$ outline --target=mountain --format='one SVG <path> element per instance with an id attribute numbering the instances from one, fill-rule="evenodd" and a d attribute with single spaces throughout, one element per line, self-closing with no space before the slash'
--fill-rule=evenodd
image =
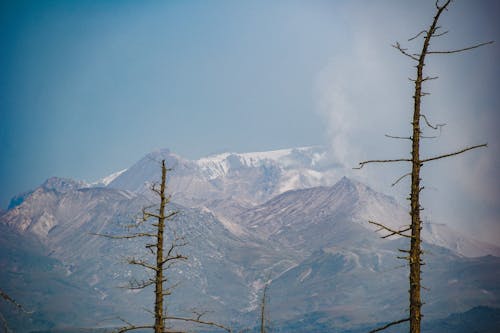
<path id="1" fill-rule="evenodd" d="M 407 300 L 407 270 L 400 268 L 404 262 L 397 260 L 398 249 L 409 248 L 408 241 L 399 237 L 389 240 L 378 238 L 368 221 L 370 217 L 396 228 L 400 226 L 408 214 L 392 198 L 376 192 L 365 185 L 344 177 L 332 187 L 320 187 L 287 192 L 239 215 L 237 220 L 254 234 L 278 247 L 291 249 L 296 257 L 302 259 L 301 263 L 275 278 L 270 285 L 271 306 L 281 318 L 301 317 L 305 308 L 313 312 L 322 311 L 336 328 L 375 321 L 386 313 L 404 313 L 402 305 Z M 423 234 L 426 265 L 423 270 L 429 288 L 434 292 L 424 293 L 430 318 L 441 317 L 453 312 L 464 311 L 477 304 L 498 306 L 498 290 L 490 278 L 500 273 L 500 259 L 495 257 L 470 259 L 436 245 L 432 230 L 428 231 L 426 223 Z M 457 296 L 464 292 L 468 297 Z M 426 267 L 434 267 L 429 272 Z M 397 295 L 393 290 L 401 290 Z"/>
<path id="2" fill-rule="evenodd" d="M 127 257 L 146 257 L 148 252 L 140 240 L 111 240 L 94 234 L 123 235 L 129 225 L 136 225 L 136 218 L 143 208 L 158 202 L 148 189 L 159 177 L 159 161 L 164 158 L 174 171 L 169 172 L 168 187 L 174 201 L 169 208 L 181 212 L 169 225 L 169 234 L 184 237 L 190 244 L 181 249 L 190 259 L 169 271 L 170 281 L 179 285 L 169 299 L 169 309 L 177 313 L 186 313 L 195 305 L 203 309 L 211 309 L 211 318 L 226 322 L 235 322 L 244 327 L 252 326 L 256 319 L 263 285 L 269 281 L 270 314 L 281 326 L 310 317 L 314 325 L 348 330 L 357 325 L 373 325 L 404 311 L 407 297 L 407 270 L 398 268 L 404 263 L 396 259 L 400 249 L 409 247 L 405 238 L 380 239 L 368 221 L 372 219 L 396 228 L 408 222 L 408 212 L 393 199 L 357 181 L 336 175 L 340 169 L 327 161 L 326 152 L 317 146 L 268 152 L 239 154 L 225 153 L 190 162 L 167 150 L 150 153 L 131 167 L 93 184 L 60 178 L 51 178 L 39 187 L 15 198 L 8 210 L 0 215 L 0 224 L 5 230 L 0 236 L 13 251 L 0 252 L 7 276 L 16 276 L 20 266 L 22 279 L 31 279 L 40 274 L 30 269 L 29 255 L 34 249 L 40 263 L 50 262 L 56 280 L 85 292 L 81 305 L 86 311 L 66 307 L 65 321 L 45 313 L 45 308 L 58 309 L 58 288 L 48 290 L 44 281 L 22 288 L 11 278 L 4 281 L 15 298 L 19 293 L 18 287 L 33 293 L 31 304 L 45 321 L 38 326 L 41 330 L 70 321 L 74 327 L 89 327 L 89 317 L 99 327 L 116 325 L 117 321 L 105 320 L 119 315 L 135 322 L 147 321 L 150 315 L 142 310 L 151 304 L 152 291 L 126 292 L 119 288 L 132 279 L 145 279 L 143 272 L 123 263 Z M 460 313 L 479 305 L 498 307 L 500 294 L 495 277 L 500 275 L 500 263 L 497 257 L 466 258 L 463 254 L 495 252 L 496 246 L 476 242 L 445 227 L 424 223 L 425 256 L 424 280 L 433 291 L 426 294 L 426 318 L 443 318 L 453 313 Z M 13 246 L 9 239 L 18 239 Z"/>
<path id="3" fill-rule="evenodd" d="M 174 201 L 188 206 L 209 205 L 215 208 L 220 206 L 216 204 L 230 199 L 235 207 L 239 206 L 245 208 L 266 201 L 275 195 L 291 189 L 304 188 L 322 185 L 332 185 L 340 174 L 339 166 L 328 162 L 327 151 L 319 147 L 305 147 L 267 152 L 236 154 L 238 153 L 227 153 L 215 155 L 195 160 L 187 160 L 167 150 L 161 150 L 147 155 L 109 183 L 109 187 L 129 190 L 138 193 L 149 194 L 149 185 L 158 181 L 158 164 L 163 158 L 172 169 L 169 185 Z M 222 206 L 224 210 L 228 207 Z"/>
<path id="4" fill-rule="evenodd" d="M 286 192 L 317 187 L 327 187 L 336 184 L 342 176 L 343 170 L 340 165 L 331 162 L 328 150 L 322 147 L 303 147 L 264 152 L 242 153 L 225 153 L 194 160 L 185 159 L 167 149 L 154 152 L 147 155 L 131 167 L 108 176 L 106 182 L 109 188 L 126 190 L 148 196 L 152 195 L 149 189 L 152 183 L 158 182 L 158 164 L 163 158 L 172 169 L 168 184 L 174 201 L 188 207 L 208 208 L 218 219 L 237 232 L 242 232 L 238 225 L 231 222 L 240 214 L 281 194 Z M 405 225 L 409 220 L 407 209 L 402 207 L 394 200 L 385 196 L 385 205 L 378 205 L 380 200 L 372 189 L 357 182 L 357 193 L 361 196 L 355 211 L 357 215 L 356 220 L 366 225 L 366 221 L 373 220 L 394 226 Z M 431 221 L 427 221 L 424 233 L 429 242 L 449 248 L 464 256 L 479 256 L 489 254 L 500 255 L 500 247 L 480 241 L 464 235 L 444 224 L 438 225 Z M 363 195 L 361 191 L 368 191 L 371 195 Z"/>
<path id="5" fill-rule="evenodd" d="M 28 313 L 20 311 L 10 303 L 0 299 L 0 312 L 6 319 L 10 327 L 25 332 L 35 328 L 50 328 L 58 325 L 67 326 L 74 325 L 76 320 L 83 326 L 95 325 L 94 317 L 105 317 L 111 315 L 112 303 L 101 300 L 98 292 L 89 285 L 70 275 L 65 264 L 49 255 L 50 249 L 45 246 L 33 235 L 19 233 L 4 224 L 0 224 L 0 285 L 2 290 L 15 299 Z"/>
<path id="6" fill-rule="evenodd" d="M 51 178 L 25 198 L 23 202 L 10 210 L 1 217 L 1 224 L 28 238 L 33 237 L 45 247 L 48 258 L 58 261 L 67 276 L 90 289 L 99 302 L 112 303 L 114 317 L 121 315 L 141 321 L 146 320 L 150 315 L 140 309 L 150 307 L 152 294 L 147 290 L 130 295 L 117 288 L 127 284 L 129 280 L 146 278 L 141 271 L 124 264 L 125 258 L 147 256 L 148 252 L 144 247 L 143 240 L 115 241 L 92 234 L 107 234 L 120 235 L 127 232 L 126 226 L 135 223 L 136 217 L 143 207 L 151 205 L 151 199 L 129 191 L 100 187 L 92 187 L 65 179 Z M 244 316 L 256 306 L 260 286 L 265 276 L 277 274 L 296 264 L 287 254 L 269 248 L 256 239 L 247 238 L 243 241 L 232 234 L 209 211 L 184 207 L 174 204 L 169 208 L 182 212 L 169 228 L 169 236 L 174 233 L 187 239 L 190 243 L 182 250 L 190 259 L 187 264 L 169 272 L 172 283 L 181 282 L 178 294 L 174 293 L 170 299 L 174 305 L 169 308 L 183 313 L 192 308 L 193 303 L 202 308 L 208 303 L 211 310 L 223 315 L 227 320 Z M 75 324 L 86 322 L 75 319 Z M 99 317 L 93 316 L 98 323 Z"/>

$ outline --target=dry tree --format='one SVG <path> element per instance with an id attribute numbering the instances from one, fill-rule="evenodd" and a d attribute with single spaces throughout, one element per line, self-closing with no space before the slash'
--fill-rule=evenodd
<path id="1" fill-rule="evenodd" d="M 146 239 L 145 247 L 154 258 L 154 262 L 143 259 L 133 258 L 127 259 L 128 264 L 139 266 L 152 273 L 149 278 L 141 281 L 136 280 L 130 281 L 128 288 L 133 290 L 144 289 L 154 285 L 154 323 L 138 325 L 132 323 L 122 318 L 119 319 L 126 325 L 117 330 L 118 333 L 142 329 L 153 329 L 155 333 L 176 332 L 182 332 L 168 327 L 167 323 L 172 321 L 185 322 L 214 327 L 230 332 L 231 329 L 212 321 L 204 320 L 203 316 L 207 312 L 194 312 L 194 316 L 190 317 L 176 316 L 167 312 L 166 297 L 172 294 L 172 287 L 166 286 L 170 278 L 165 274 L 175 264 L 180 261 L 185 261 L 189 258 L 178 251 L 187 244 L 185 239 L 176 235 L 167 235 L 166 223 L 177 215 L 178 211 L 168 211 L 167 206 L 170 202 L 171 197 L 167 194 L 166 187 L 167 171 L 171 171 L 165 166 L 165 160 L 161 160 L 161 185 L 153 184 L 150 189 L 160 198 L 159 206 L 155 211 L 151 211 L 152 206 L 142 209 L 142 216 L 137 225 L 141 225 L 151 220 L 153 221 L 149 225 L 153 231 L 137 232 L 124 235 L 93 234 L 113 239 Z"/>
<path id="2" fill-rule="evenodd" d="M 420 333 L 422 314 L 421 309 L 422 305 L 421 294 L 421 266 L 424 264 L 422 260 L 421 237 L 422 223 L 420 213 L 422 209 L 420 202 L 420 193 L 424 188 L 421 184 L 421 169 L 426 163 L 458 155 L 471 150 L 487 146 L 487 144 L 474 145 L 460 149 L 454 152 L 432 157 L 422 158 L 420 153 L 421 139 L 428 138 L 423 135 L 422 127 L 426 127 L 432 130 L 440 130 L 444 124 L 433 125 L 425 114 L 421 112 L 421 102 L 423 97 L 428 94 L 423 91 L 422 87 L 426 82 L 438 78 L 423 74 L 427 56 L 460 53 L 493 43 L 493 41 L 481 43 L 458 49 L 448 50 L 434 50 L 429 47 L 433 39 L 446 35 L 449 31 L 442 31 L 438 23 L 441 16 L 448 8 L 452 0 L 447 0 L 441 4 L 439 0 L 435 2 L 435 14 L 429 27 L 408 40 L 410 42 L 418 40 L 423 37 L 420 52 L 414 53 L 405 48 L 398 42 L 393 45 L 399 52 L 416 63 L 416 78 L 410 78 L 414 85 L 412 128 L 412 136 L 404 137 L 385 135 L 391 138 L 407 140 L 411 141 L 411 158 L 369 160 L 360 162 L 357 170 L 368 164 L 375 163 L 398 163 L 402 162 L 411 164 L 411 171 L 398 178 L 392 185 L 394 186 L 406 177 L 411 177 L 410 202 L 410 213 L 411 221 L 410 225 L 397 230 L 375 221 L 368 221 L 377 227 L 377 231 L 383 231 L 387 233 L 381 237 L 386 238 L 393 236 L 401 236 L 410 239 L 410 246 L 408 250 L 404 249 L 400 251 L 406 254 L 399 258 L 407 260 L 409 265 L 409 317 L 391 322 L 384 326 L 373 330 L 369 333 L 384 330 L 391 326 L 405 322 L 409 322 L 410 328 L 410 333 Z"/>
<path id="3" fill-rule="evenodd" d="M 267 311 L 268 311 L 267 307 L 268 303 L 268 294 L 269 280 L 265 285 L 263 290 L 260 307 L 260 333 L 267 333 L 268 331 L 268 323 L 269 321 Z"/>

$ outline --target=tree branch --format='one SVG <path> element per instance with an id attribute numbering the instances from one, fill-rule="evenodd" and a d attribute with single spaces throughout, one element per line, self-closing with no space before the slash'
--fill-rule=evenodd
<path id="1" fill-rule="evenodd" d="M 418 62 L 419 60 L 418 58 L 413 55 L 409 54 L 407 51 L 407 49 L 403 49 L 400 44 L 399 42 L 394 43 L 396 44 L 390 45 L 400 51 L 402 54 Z"/>
<path id="2" fill-rule="evenodd" d="M 230 328 L 226 327 L 225 326 L 214 322 L 202 320 L 197 318 L 189 318 L 173 316 L 166 316 L 165 319 L 168 320 L 176 320 L 180 321 L 191 322 L 209 326 L 217 327 L 222 329 L 228 332 L 232 332 Z"/>
<path id="3" fill-rule="evenodd" d="M 494 43 L 494 41 L 490 41 L 486 42 L 467 47 L 460 49 L 445 51 L 428 51 L 427 54 L 447 54 L 458 53 L 473 49 L 477 48 L 490 44 Z"/>
<path id="4" fill-rule="evenodd" d="M 155 282 L 155 280 L 151 279 L 149 280 L 145 280 L 139 281 L 135 280 L 133 281 L 129 281 L 129 285 L 127 286 L 121 287 L 131 290 L 138 290 L 147 288 L 149 286 L 154 284 Z"/>
<path id="5" fill-rule="evenodd" d="M 153 217 L 157 219 L 160 219 L 161 217 L 160 215 L 146 211 L 146 209 L 145 207 L 142 211 L 143 215 L 143 219 L 144 221 L 150 218 L 151 217 Z"/>
<path id="6" fill-rule="evenodd" d="M 396 139 L 400 139 L 411 140 L 413 139 L 410 137 L 408 137 L 394 136 L 386 134 L 384 136 L 388 138 Z"/>
<path id="7" fill-rule="evenodd" d="M 428 30 L 423 30 L 421 31 L 413 37 L 407 40 L 410 41 L 411 41 L 417 38 L 423 34 L 428 32 L 426 31 Z"/>
<path id="8" fill-rule="evenodd" d="M 138 260 L 134 258 L 129 258 L 127 261 L 128 263 L 132 265 L 136 265 L 144 267 L 150 269 L 154 271 L 157 271 L 158 269 L 157 267 L 143 260 Z"/>
<path id="9" fill-rule="evenodd" d="M 397 184 L 403 179 L 406 177 L 411 175 L 411 171 L 410 173 L 407 173 L 398 178 L 395 182 L 391 184 L 391 187 L 393 187 Z"/>
<path id="10" fill-rule="evenodd" d="M 387 238 L 392 236 L 397 235 L 408 238 L 412 238 L 412 236 L 404 234 L 402 233 L 411 230 L 411 227 L 406 227 L 405 229 L 397 230 L 392 229 L 380 223 L 373 221 L 367 221 L 371 224 L 373 224 L 379 227 L 380 227 L 377 231 L 385 230 L 389 232 L 391 232 L 390 233 L 384 236 L 381 236 L 381 238 Z"/>
<path id="11" fill-rule="evenodd" d="M 425 163 L 431 161 L 440 159 L 456 155 L 461 154 L 467 151 L 474 149 L 483 147 L 487 147 L 487 144 L 482 144 L 478 145 L 465 148 L 461 150 L 454 152 L 455 153 L 446 154 L 434 157 L 421 160 L 420 163 Z"/>
<path id="12" fill-rule="evenodd" d="M 441 129 L 443 127 L 447 125 L 445 123 L 433 125 L 429 122 L 427 117 L 423 114 L 420 114 L 421 118 L 424 119 L 425 122 L 427 126 L 435 130 Z"/>
<path id="13" fill-rule="evenodd" d="M 409 159 L 390 159 L 386 160 L 371 160 L 360 162 L 358 167 L 353 167 L 353 169 L 361 169 L 364 165 L 372 163 L 384 163 L 403 162 L 410 162 L 413 160 Z"/>
<path id="14" fill-rule="evenodd" d="M 128 235 L 113 235 L 105 234 L 93 233 L 89 233 L 90 235 L 99 236 L 112 239 L 130 239 L 142 237 L 156 237 L 156 235 L 147 233 L 139 233 Z"/>
<path id="15" fill-rule="evenodd" d="M 372 333 L 384 330 L 394 325 L 396 325 L 410 320 L 410 318 L 405 318 L 400 320 L 394 321 L 385 325 L 385 326 L 375 329 L 369 332 L 370 333 Z"/>
<path id="16" fill-rule="evenodd" d="M 0 289 L 0 296 L 8 302 L 12 304 L 20 311 L 26 314 L 31 314 L 34 312 L 32 311 L 27 311 L 22 305 L 17 302 L 11 297 Z"/>
<path id="17" fill-rule="evenodd" d="M 5 333 L 13 333 L 9 326 L 8 325 L 7 321 L 4 316 L 3 316 L 1 312 L 0 315 L 0 322 L 1 322 Z"/>
<path id="18" fill-rule="evenodd" d="M 120 328 L 116 333 L 123 333 L 129 331 L 148 328 L 154 329 L 154 326 L 152 325 L 143 325 L 141 326 L 129 326 Z"/>
<path id="19" fill-rule="evenodd" d="M 438 34 L 434 32 L 432 35 L 432 38 L 439 37 L 440 37 L 448 33 L 449 33 L 448 29 L 447 31 L 445 31 L 441 33 Z"/>

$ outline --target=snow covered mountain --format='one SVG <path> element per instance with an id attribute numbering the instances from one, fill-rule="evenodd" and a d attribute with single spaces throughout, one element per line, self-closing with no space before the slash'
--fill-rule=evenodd
<path id="1" fill-rule="evenodd" d="M 243 230 L 234 221 L 239 214 L 287 191 L 332 186 L 343 177 L 343 169 L 329 159 L 328 150 L 322 147 L 302 147 L 263 152 L 241 153 L 224 153 L 210 156 L 195 160 L 187 160 L 165 149 L 148 154 L 131 167 L 104 178 L 99 184 L 112 188 L 121 189 L 148 196 L 152 192 L 148 189 L 152 183 L 158 182 L 158 162 L 164 158 L 172 169 L 169 179 L 169 188 L 173 196 L 173 200 L 185 206 L 208 209 L 232 230 L 241 234 Z M 368 220 L 378 221 L 394 227 L 399 227 L 409 222 L 407 210 L 399 205 L 394 199 L 374 191 L 365 185 L 358 182 L 351 182 L 351 197 L 332 201 L 335 207 L 340 206 L 347 210 L 350 202 L 359 197 L 356 208 L 351 210 L 352 218 L 366 227 Z M 444 224 L 437 224 L 432 221 L 425 221 L 424 236 L 428 242 L 449 248 L 464 256 L 500 255 L 500 247 L 466 236 Z M 304 210 L 308 215 L 318 209 L 324 198 L 319 197 L 308 200 Z M 289 200 L 294 203 L 295 197 L 289 194 Z M 260 233 L 265 229 L 259 227 Z M 262 221 L 267 218 L 258 217 Z"/>
<path id="2" fill-rule="evenodd" d="M 112 242 L 89 233 L 121 233 L 143 207 L 156 202 L 147 188 L 159 179 L 159 161 L 164 158 L 174 170 L 169 173 L 168 187 L 173 195 L 173 208 L 182 212 L 171 227 L 191 241 L 186 253 L 190 258 L 187 264 L 174 271 L 173 281 L 182 281 L 182 290 L 172 298 L 173 307 L 178 310 L 187 309 L 194 303 L 202 306 L 207 304 L 221 320 L 235 320 L 251 325 L 264 281 L 271 279 L 270 294 L 273 298 L 273 316 L 278 320 L 298 319 L 306 313 L 329 317 L 334 325 L 344 322 L 363 324 L 375 322 L 383 313 L 401 310 L 406 299 L 406 271 L 393 271 L 401 263 L 396 260 L 397 249 L 407 247 L 406 238 L 380 239 L 367 221 L 376 220 L 397 228 L 408 222 L 408 212 L 392 198 L 377 192 L 362 183 L 339 175 L 341 168 L 329 162 L 325 151 L 317 146 L 268 152 L 239 154 L 227 153 L 191 161 L 165 150 L 149 154 L 131 167 L 91 185 L 68 179 L 52 178 L 32 191 L 16 197 L 9 209 L 0 215 L 0 225 L 5 227 L 1 240 L 12 232 L 19 237 L 33 238 L 43 246 L 48 258 L 56 261 L 67 277 L 56 275 L 67 285 L 82 284 L 91 299 L 98 299 L 102 310 L 115 303 L 112 312 L 142 319 L 148 314 L 138 314 L 137 307 L 146 307 L 150 302 L 150 293 L 125 294 L 115 287 L 140 273 L 123 264 L 123 256 L 141 254 L 142 245 L 137 242 Z M 500 263 L 496 257 L 472 258 L 463 257 L 500 253 L 496 246 L 475 241 L 441 225 L 425 223 L 423 237 L 429 251 L 426 259 L 431 267 L 429 285 L 442 291 L 428 298 L 428 309 L 439 317 L 466 310 L 476 305 L 500 306 L 500 296 L 491 277 L 500 274 Z M 20 276 L 29 280 L 30 271 L 19 271 L 19 265 L 4 257 L 9 276 Z M 65 297 L 55 292 L 39 292 L 45 304 L 55 304 Z M 401 291 L 397 296 L 383 287 L 387 283 Z M 72 318 L 75 313 L 68 313 L 57 318 Z M 38 297 L 25 302 L 41 303 Z"/>
<path id="3" fill-rule="evenodd" d="M 211 207 L 218 201 L 230 199 L 234 204 L 249 207 L 267 200 L 276 195 L 288 190 L 325 185 L 332 185 L 341 177 L 341 169 L 327 158 L 327 151 L 320 147 L 305 147 L 264 152 L 239 154 L 235 153 L 226 153 L 207 157 L 192 161 L 183 158 L 166 150 L 160 150 L 149 154 L 121 174 L 109 183 L 109 187 L 129 190 L 138 193 L 148 193 L 150 184 L 158 181 L 157 165 L 160 160 L 165 159 L 168 166 L 172 168 L 169 186 L 175 201 L 188 206 L 194 206 L 211 201 Z"/>

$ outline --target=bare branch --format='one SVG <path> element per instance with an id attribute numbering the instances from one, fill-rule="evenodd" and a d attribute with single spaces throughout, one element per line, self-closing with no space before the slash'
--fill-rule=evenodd
<path id="1" fill-rule="evenodd" d="M 483 147 L 487 147 L 487 144 L 482 144 L 478 145 L 465 148 L 461 150 L 457 151 L 453 153 L 446 154 L 434 157 L 421 160 L 420 163 L 425 163 L 431 161 L 440 159 L 456 155 L 461 154 L 467 151 L 474 149 Z"/>
<path id="2" fill-rule="evenodd" d="M 0 315 L 0 322 L 1 322 L 5 333 L 13 333 L 13 332 L 8 325 L 7 321 L 4 316 L 3 316 L 1 312 Z"/>
<path id="3" fill-rule="evenodd" d="M 394 325 L 396 325 L 410 320 L 410 318 L 404 318 L 406 319 L 397 320 L 399 321 L 394 321 L 385 325 L 385 326 L 375 329 L 369 332 L 370 333 L 372 333 L 384 330 Z"/>
<path id="4" fill-rule="evenodd" d="M 215 322 L 207 321 L 195 318 L 189 318 L 173 316 L 166 316 L 165 319 L 168 320 L 173 320 L 189 322 L 196 323 L 209 326 L 217 327 L 222 329 L 228 332 L 231 332 L 231 329 L 223 325 L 219 324 Z"/>
<path id="5" fill-rule="evenodd" d="M 152 279 L 147 280 L 137 281 L 138 280 L 129 281 L 129 285 L 127 286 L 121 287 L 131 290 L 138 290 L 147 288 L 147 287 L 152 285 L 156 282 Z"/>
<path id="6" fill-rule="evenodd" d="M 391 233 L 381 237 L 382 238 L 387 238 L 392 236 L 397 235 L 408 238 L 411 238 L 412 236 L 404 234 L 402 233 L 411 230 L 410 226 L 400 230 L 395 230 L 388 227 L 380 223 L 373 221 L 367 221 L 371 224 L 373 224 L 381 228 L 377 229 L 377 231 L 385 230 Z"/>
<path id="7" fill-rule="evenodd" d="M 159 190 L 157 186 L 159 185 L 156 183 L 152 183 L 150 189 L 152 191 L 159 195 L 161 194 L 160 192 L 160 188 Z"/>
<path id="8" fill-rule="evenodd" d="M 427 30 L 423 30 L 421 31 L 413 37 L 407 40 L 410 41 L 411 41 L 417 38 L 423 34 L 427 33 Z"/>
<path id="9" fill-rule="evenodd" d="M 180 260 L 187 260 L 188 258 L 189 257 L 180 254 L 176 254 L 178 255 L 168 257 L 162 261 L 162 264 L 164 264 L 171 261 Z"/>
<path id="10" fill-rule="evenodd" d="M 447 54 L 458 53 L 473 49 L 477 48 L 490 44 L 494 43 L 494 41 L 489 41 L 487 42 L 486 42 L 467 47 L 460 49 L 451 50 L 445 51 L 428 51 L 427 54 Z"/>
<path id="11" fill-rule="evenodd" d="M 439 6 L 439 0 L 436 0 L 435 5 L 437 10 L 440 11 L 444 10 L 451 2 L 451 0 L 447 0 L 442 6 Z"/>
<path id="12" fill-rule="evenodd" d="M 419 116 L 423 119 L 424 119 L 426 125 L 431 128 L 435 130 L 441 130 L 442 126 L 443 127 L 447 125 L 445 123 L 433 125 L 429 122 L 428 118 L 423 114 L 422 114 Z"/>
<path id="13" fill-rule="evenodd" d="M 432 38 L 439 37 L 440 37 L 448 33 L 449 33 L 448 29 L 447 31 L 445 31 L 441 33 L 437 34 L 438 33 L 433 33 L 432 36 Z"/>
<path id="14" fill-rule="evenodd" d="M 405 174 L 400 177 L 393 183 L 390 185 L 393 187 L 397 184 L 403 179 L 406 177 L 411 175 L 411 173 L 407 173 Z"/>
<path id="15" fill-rule="evenodd" d="M 0 296 L 8 302 L 12 304 L 20 311 L 26 314 L 31 314 L 34 312 L 32 311 L 27 311 L 22 305 L 17 302 L 11 297 L 0 289 Z"/>
<path id="16" fill-rule="evenodd" d="M 399 42 L 394 43 L 396 44 L 390 45 L 400 51 L 402 54 L 416 61 L 420 60 L 419 59 L 413 55 L 409 54 L 407 51 L 407 49 L 403 49 L 400 44 Z"/>
<path id="17" fill-rule="evenodd" d="M 439 78 L 439 76 L 436 76 L 432 77 L 428 76 L 424 78 L 423 77 L 422 82 L 433 80 L 435 80 Z"/>
<path id="18" fill-rule="evenodd" d="M 395 139 L 399 139 L 412 140 L 412 138 L 410 137 L 393 136 L 392 135 L 385 134 L 385 137 Z"/>
<path id="19" fill-rule="evenodd" d="M 112 239 L 130 239 L 142 237 L 156 237 L 156 235 L 147 233 L 139 233 L 128 235 L 113 235 L 105 234 L 93 233 L 89 233 L 90 235 L 99 236 Z"/>
<path id="20" fill-rule="evenodd" d="M 143 215 L 143 220 L 146 220 L 150 218 L 151 217 L 157 218 L 157 219 L 161 218 L 161 216 L 157 214 L 146 211 L 146 209 L 145 207 L 142 211 Z"/>
<path id="21" fill-rule="evenodd" d="M 384 163 L 403 162 L 410 162 L 413 160 L 409 159 L 390 159 L 386 160 L 369 160 L 361 162 L 359 162 L 359 166 L 357 167 L 353 167 L 353 169 L 361 169 L 364 165 L 372 163 Z"/>
<path id="22" fill-rule="evenodd" d="M 123 333 L 129 331 L 148 328 L 154 329 L 154 326 L 152 325 L 143 325 L 141 326 L 129 326 L 120 328 L 116 333 Z"/>
<path id="23" fill-rule="evenodd" d="M 133 258 L 129 258 L 127 261 L 128 263 L 132 265 L 136 265 L 144 267 L 150 269 L 154 271 L 157 271 L 158 269 L 157 267 L 149 263 L 144 260 L 140 260 Z"/>
<path id="24" fill-rule="evenodd" d="M 178 211 L 174 211 L 170 212 L 167 216 L 166 214 L 165 219 L 168 219 L 166 220 L 170 219 L 179 213 Z"/>

